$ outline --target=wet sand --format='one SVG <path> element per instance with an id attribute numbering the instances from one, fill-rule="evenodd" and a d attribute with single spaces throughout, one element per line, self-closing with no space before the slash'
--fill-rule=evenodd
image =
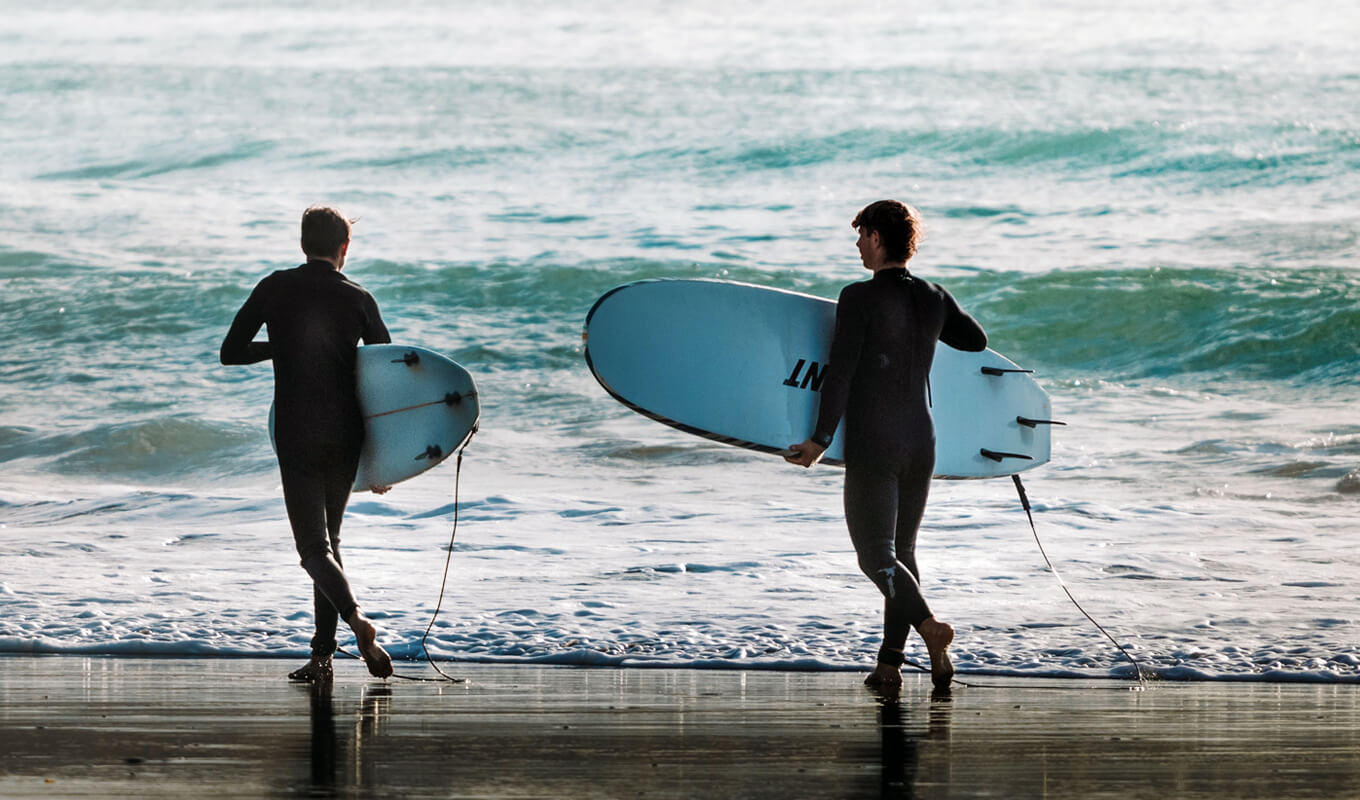
<path id="1" fill-rule="evenodd" d="M 974 678 L 947 699 L 931 699 L 929 682 L 912 676 L 896 702 L 863 688 L 856 673 L 799 673 L 469 665 L 452 668 L 468 681 L 457 685 L 369 680 L 359 664 L 343 660 L 329 692 L 289 683 L 282 677 L 295 663 L 273 660 L 101 658 L 0 656 L 0 795 L 8 797 L 708 797 L 1158 797 L 1348 797 L 1360 795 L 1360 687 L 1346 685 L 1166 682 L 1139 693 L 1107 681 Z M 433 675 L 422 665 L 400 665 L 403 673 Z"/>

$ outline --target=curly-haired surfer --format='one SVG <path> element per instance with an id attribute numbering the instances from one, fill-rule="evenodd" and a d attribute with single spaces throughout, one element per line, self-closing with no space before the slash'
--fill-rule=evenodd
<path id="1" fill-rule="evenodd" d="M 847 286 L 840 295 L 830 361 L 822 389 L 817 423 L 810 439 L 792 446 L 787 461 L 807 468 L 821 459 L 843 416 L 845 420 L 844 462 L 846 468 L 844 494 L 846 521 L 861 569 L 885 596 L 884 639 L 875 669 L 866 683 L 900 686 L 905 642 L 911 626 L 918 630 L 930 653 L 932 680 L 937 689 L 947 690 L 954 672 L 947 652 L 955 634 L 951 626 L 935 618 L 922 595 L 914 550 L 918 529 L 924 512 L 934 465 L 935 433 L 929 406 L 929 375 L 937 340 L 966 352 L 986 349 L 986 333 L 941 286 L 918 279 L 905 268 L 921 236 L 920 216 L 914 209 L 891 199 L 867 205 L 851 223 L 860 232 L 857 244 L 864 267 L 874 272 L 872 279 Z"/>

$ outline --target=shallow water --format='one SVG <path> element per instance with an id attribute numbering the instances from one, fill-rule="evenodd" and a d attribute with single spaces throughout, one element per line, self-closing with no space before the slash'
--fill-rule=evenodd
<path id="1" fill-rule="evenodd" d="M 651 277 L 722 277 L 830 296 L 860 273 L 848 221 L 865 202 L 893 195 L 919 203 L 931 230 L 913 269 L 947 286 L 987 327 L 994 348 L 1037 372 L 1062 420 L 1050 464 L 1026 475 L 1041 536 L 1074 593 L 1147 666 L 1168 677 L 1352 680 L 1360 676 L 1354 590 L 1360 419 L 1353 409 L 1360 324 L 1360 118 L 1352 102 L 1360 73 L 1350 36 L 1360 11 L 1284 3 L 1226 20 L 1211 7 L 1058 7 L 1039 12 L 987 1 L 929 13 L 892 27 L 870 6 L 827 12 L 820 4 L 636 6 L 510 4 L 498 12 L 410 3 L 317 18 L 313 4 L 222 3 L 188 12 L 151 2 L 115 7 L 89 2 L 61 12 L 10 9 L 0 37 L 0 213 L 0 329 L 8 333 L 0 375 L 0 651 L 299 655 L 309 639 L 309 592 L 294 561 L 264 425 L 271 389 L 268 367 L 220 368 L 215 351 L 236 308 L 263 274 L 296 263 L 296 216 L 308 202 L 330 201 L 361 217 L 347 271 L 376 294 L 395 338 L 447 351 L 479 377 L 485 418 L 463 464 L 460 529 L 444 610 L 427 641 L 433 655 L 454 659 L 848 668 L 867 663 L 877 645 L 878 599 L 856 569 L 841 519 L 837 470 L 797 471 L 781 462 L 695 439 L 637 417 L 608 398 L 585 370 L 578 333 L 593 299 L 619 283 Z M 936 482 L 919 551 L 931 604 L 957 627 L 961 669 L 1047 675 L 1128 675 L 1129 667 L 1068 602 L 1045 569 L 1008 482 Z M 452 462 L 384 497 L 355 496 L 344 544 L 361 602 L 382 621 L 396 653 L 414 656 L 436 600 L 453 511 Z"/>

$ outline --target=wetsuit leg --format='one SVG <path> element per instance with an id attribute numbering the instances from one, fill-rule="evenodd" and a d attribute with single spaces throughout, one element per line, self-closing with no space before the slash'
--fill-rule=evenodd
<path id="1" fill-rule="evenodd" d="M 352 486 L 353 477 L 337 473 L 327 476 L 325 483 L 326 501 L 326 524 L 332 556 L 337 564 L 343 569 L 340 547 L 340 529 Z M 336 634 L 340 614 L 318 585 L 314 584 L 314 613 L 316 625 L 316 633 L 311 643 L 313 658 L 333 655 L 338 645 Z"/>
<path id="2" fill-rule="evenodd" d="M 337 634 L 339 614 L 318 585 L 314 583 L 314 617 L 316 631 L 311 641 L 311 658 L 323 658 L 334 654 L 338 646 Z M 334 555 L 337 564 L 343 568 L 338 551 Z"/>
<path id="3" fill-rule="evenodd" d="M 907 465 L 898 476 L 898 511 L 896 523 L 894 552 L 896 559 L 908 569 L 919 585 L 920 574 L 915 555 L 916 540 L 927 503 L 933 469 L 933 445 L 928 458 L 917 458 Z M 885 601 L 883 646 L 896 650 L 903 649 L 912 624 L 892 603 Z"/>
<path id="4" fill-rule="evenodd" d="M 330 613 L 347 620 L 358 606 L 332 545 L 332 524 L 336 546 L 338 544 L 339 522 L 348 498 L 349 484 L 344 485 L 343 501 L 337 488 L 340 476 L 318 474 L 312 471 L 280 466 L 285 503 L 301 564 L 314 582 L 314 596 L 319 593 L 316 605 L 318 631 L 313 643 L 314 654 L 326 652 L 327 644 L 333 652 L 335 623 Z M 332 515 L 331 510 L 338 507 L 339 513 Z M 327 603 L 331 607 L 328 612 L 324 607 Z"/>
<path id="5" fill-rule="evenodd" d="M 860 463 L 853 466 L 847 465 L 844 494 L 846 518 L 851 538 L 856 550 L 861 570 L 874 582 L 897 613 L 912 626 L 932 616 L 912 571 L 897 559 L 894 551 L 898 517 L 900 470 L 888 464 Z"/>

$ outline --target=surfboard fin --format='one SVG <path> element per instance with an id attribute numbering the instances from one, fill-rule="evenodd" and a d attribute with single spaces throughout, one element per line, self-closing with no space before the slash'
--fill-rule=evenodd
<path id="1" fill-rule="evenodd" d="M 442 449 L 438 444 L 434 444 L 427 447 L 425 451 L 416 456 L 414 460 L 430 459 L 435 461 L 443 457 Z"/>
<path id="2" fill-rule="evenodd" d="M 1046 420 L 1032 419 L 1021 416 L 1016 416 L 1016 422 L 1020 425 L 1034 429 L 1038 425 L 1055 425 L 1064 426 L 1068 423 L 1054 420 Z"/>
<path id="3" fill-rule="evenodd" d="M 1000 462 L 1007 458 L 1027 460 L 1033 460 L 1032 456 L 1022 454 L 993 451 L 985 448 L 981 448 L 979 453 L 984 457 L 997 462 Z"/>

